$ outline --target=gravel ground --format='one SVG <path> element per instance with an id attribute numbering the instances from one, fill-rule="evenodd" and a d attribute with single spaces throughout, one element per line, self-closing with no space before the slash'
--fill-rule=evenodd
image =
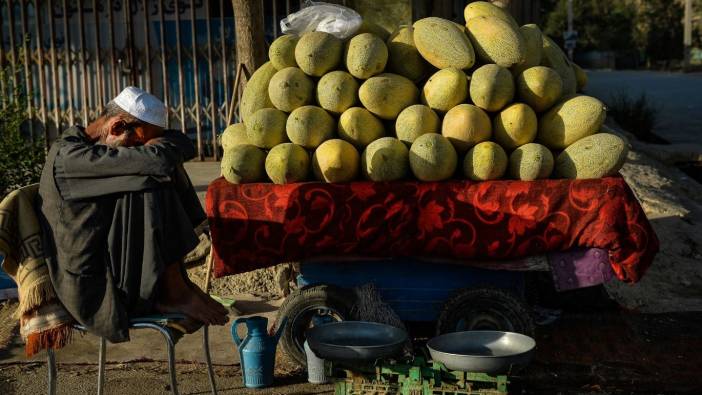
<path id="1" fill-rule="evenodd" d="M 107 366 L 105 389 L 105 394 L 136 395 L 169 393 L 170 387 L 167 367 L 164 363 L 154 362 L 135 362 L 127 364 L 111 364 Z M 216 369 L 218 392 L 222 394 L 324 394 L 333 392 L 331 386 L 313 386 L 305 382 L 302 376 L 285 376 L 277 378 L 275 386 L 261 390 L 249 390 L 242 385 L 241 374 L 238 366 L 217 366 Z M 47 372 L 45 364 L 0 365 L 0 394 L 13 395 L 25 395 L 45 393 Z M 59 379 L 58 394 L 96 394 L 97 367 L 93 365 L 59 365 Z M 181 394 L 208 394 L 210 386 L 204 365 L 190 364 L 179 364 L 177 368 L 178 386 Z"/>

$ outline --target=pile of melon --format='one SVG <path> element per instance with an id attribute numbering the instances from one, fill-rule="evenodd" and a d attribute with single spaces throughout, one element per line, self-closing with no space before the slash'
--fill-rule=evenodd
<path id="1" fill-rule="evenodd" d="M 578 94 L 588 81 L 585 73 L 567 58 L 563 51 L 534 24 L 519 26 L 507 12 L 487 2 L 477 1 L 465 7 L 465 26 L 437 17 L 423 18 L 388 35 L 378 28 L 364 28 L 345 42 L 325 32 L 308 32 L 298 36 L 285 35 L 275 40 L 269 49 L 269 60 L 252 75 L 242 95 L 239 110 L 241 122 L 228 127 L 220 137 L 223 149 L 222 174 L 230 183 L 269 182 L 280 184 L 306 181 L 341 182 L 364 179 L 380 182 L 415 178 L 421 181 L 438 181 L 454 178 L 477 180 L 511 179 L 530 180 L 549 178 L 598 178 L 616 174 L 624 163 L 628 145 L 618 134 L 604 132 L 605 105 L 594 97 Z"/>

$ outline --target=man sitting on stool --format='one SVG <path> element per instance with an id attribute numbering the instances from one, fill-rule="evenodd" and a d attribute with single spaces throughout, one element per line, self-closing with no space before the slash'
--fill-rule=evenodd
<path id="1" fill-rule="evenodd" d="M 193 230 L 207 219 L 182 164 L 196 155 L 193 145 L 184 134 L 165 130 L 168 110 L 160 100 L 138 88 L 128 87 L 106 106 L 99 118 L 85 128 L 78 126 L 69 127 L 51 147 L 42 173 L 39 192 L 41 204 L 40 218 L 46 258 L 52 282 L 60 301 L 74 318 L 93 333 L 114 342 L 128 341 L 128 318 L 151 313 L 181 313 L 202 324 L 224 325 L 227 321 L 226 309 L 189 281 L 182 263 L 183 257 L 198 245 L 198 238 Z"/>

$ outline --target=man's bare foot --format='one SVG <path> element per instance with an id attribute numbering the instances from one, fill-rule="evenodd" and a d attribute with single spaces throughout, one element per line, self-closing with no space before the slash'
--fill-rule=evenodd
<path id="1" fill-rule="evenodd" d="M 226 309 L 220 305 L 216 306 L 206 300 L 195 290 L 191 287 L 183 276 L 179 263 L 175 263 L 168 266 L 160 281 L 159 298 L 156 304 L 157 311 L 168 313 L 181 313 L 198 320 L 207 325 L 223 325 L 228 321 Z"/>
<path id="2" fill-rule="evenodd" d="M 207 293 L 203 291 L 200 287 L 193 283 L 190 279 L 186 277 L 185 281 L 194 292 L 214 309 L 221 314 L 227 315 L 228 313 L 227 309 L 214 299 Z"/>

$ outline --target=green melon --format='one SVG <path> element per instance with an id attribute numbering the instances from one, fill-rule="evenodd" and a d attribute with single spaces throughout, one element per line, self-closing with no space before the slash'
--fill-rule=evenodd
<path id="1" fill-rule="evenodd" d="M 229 182 L 235 184 L 249 183 L 262 181 L 265 176 L 264 164 L 266 157 L 265 152 L 253 145 L 241 144 L 224 151 L 224 154 L 220 164 L 222 176 Z"/>
<path id="2" fill-rule="evenodd" d="M 441 126 L 439 117 L 432 109 L 425 105 L 417 104 L 405 108 L 398 116 L 395 123 L 395 131 L 398 139 L 409 146 L 413 143 L 416 138 L 423 134 L 430 133 L 440 133 Z"/>
<path id="3" fill-rule="evenodd" d="M 441 134 L 449 140 L 459 153 L 464 153 L 474 145 L 481 142 L 489 140 L 492 134 L 492 127 L 489 116 L 481 109 L 473 105 L 467 104 L 462 104 L 453 108 L 446 113 L 443 121 Z"/>
<path id="4" fill-rule="evenodd" d="M 554 166 L 554 159 L 550 150 L 541 144 L 533 143 L 528 143 L 515 149 L 510 156 L 509 163 L 509 170 L 511 177 L 515 179 L 528 181 L 547 178 L 552 174 Z"/>
<path id="5" fill-rule="evenodd" d="M 321 77 L 317 86 L 317 99 L 320 106 L 326 110 L 335 114 L 341 114 L 356 103 L 359 85 L 355 78 L 350 74 L 344 71 L 333 71 Z"/>
<path id="6" fill-rule="evenodd" d="M 236 145 L 243 144 L 251 144 L 248 140 L 246 131 L 246 127 L 244 123 L 237 123 L 229 126 L 224 130 L 220 137 L 220 143 L 224 151 Z"/>
<path id="7" fill-rule="evenodd" d="M 547 36 L 543 34 L 542 55 L 541 64 L 555 70 L 561 77 L 563 85 L 563 95 L 566 96 L 572 95 L 576 93 L 577 85 L 576 76 L 574 71 L 567 56 L 556 43 Z"/>
<path id="8" fill-rule="evenodd" d="M 246 123 L 246 133 L 248 142 L 260 148 L 269 149 L 287 140 L 285 131 L 287 118 L 287 114 L 277 109 L 271 108 L 265 108 L 257 111 L 249 117 Z"/>
<path id="9" fill-rule="evenodd" d="M 420 135 L 410 147 L 409 160 L 411 169 L 416 178 L 421 181 L 440 181 L 448 179 L 452 177 L 456 170 L 458 157 L 456 151 L 451 143 L 443 135 L 432 133 Z"/>
<path id="10" fill-rule="evenodd" d="M 388 71 L 405 77 L 416 82 L 423 78 L 426 74 L 429 66 L 417 49 L 414 42 L 412 26 L 402 26 L 391 35 L 387 43 L 389 58 L 387 66 Z"/>
<path id="11" fill-rule="evenodd" d="M 475 53 L 472 45 L 470 41 L 463 30 L 458 28 L 454 23 L 448 20 L 436 17 L 428 17 L 416 21 L 413 26 L 414 28 L 413 36 L 415 45 L 422 57 L 435 67 L 441 69 L 450 67 L 454 67 L 460 69 L 470 69 L 475 63 Z"/>
<path id="12" fill-rule="evenodd" d="M 314 173 L 318 180 L 329 183 L 340 183 L 353 181 L 358 175 L 360 158 L 358 152 L 354 146 L 346 141 L 338 139 L 334 139 L 323 142 L 315 151 L 312 160 Z"/>
<path id="13" fill-rule="evenodd" d="M 300 38 L 295 48 L 295 59 L 300 69 L 308 75 L 312 76 L 319 77 L 336 68 L 341 62 L 343 51 L 343 46 L 342 41 L 331 34 L 319 31 L 311 31 L 303 34 Z"/>
<path id="14" fill-rule="evenodd" d="M 390 73 L 385 73 L 370 78 L 363 83 L 359 90 L 359 98 L 364 107 L 377 116 L 383 119 L 390 120 L 394 120 L 403 109 L 418 102 L 419 91 L 412 81 L 402 76 Z"/>
<path id="15" fill-rule="evenodd" d="M 265 169 L 268 176 L 275 184 L 285 184 L 305 181 L 308 176 L 310 168 L 310 157 L 306 150 L 301 146 L 291 143 L 284 143 L 276 146 L 271 149 L 268 154 L 265 161 Z"/>
<path id="16" fill-rule="evenodd" d="M 399 140 L 392 137 L 384 137 L 370 143 L 363 152 L 361 156 L 361 168 L 365 178 L 377 182 L 398 180 L 406 178 L 409 173 L 409 149 Z"/>
<path id="17" fill-rule="evenodd" d="M 571 97 L 561 102 L 542 115 L 539 121 L 537 141 L 554 150 L 563 149 L 582 138 L 589 136 L 599 131 L 606 117 L 605 106 L 601 101 L 593 97 L 581 95 Z"/>
<path id="18" fill-rule="evenodd" d="M 512 67 L 512 71 L 513 75 L 517 76 L 525 70 L 532 67 L 541 65 L 542 49 L 543 44 L 542 32 L 536 24 L 528 24 L 518 28 L 524 38 L 526 49 L 524 60 Z"/>
<path id="19" fill-rule="evenodd" d="M 270 108 L 274 107 L 268 95 L 268 87 L 271 79 L 277 71 L 277 69 L 269 61 L 255 71 L 247 83 L 243 91 L 239 108 L 239 114 L 244 123 L 249 116 L 258 110 L 264 108 Z"/>
<path id="20" fill-rule="evenodd" d="M 268 93 L 271 101 L 276 108 L 282 111 L 290 112 L 297 108 L 312 102 L 314 93 L 314 82 L 304 73 L 299 68 L 293 67 L 288 67 L 277 72 L 271 79 L 269 84 Z"/>
<path id="21" fill-rule="evenodd" d="M 346 67 L 350 74 L 359 79 L 367 79 L 382 72 L 385 68 L 388 58 L 388 49 L 385 43 L 378 37 L 370 33 L 364 33 L 355 36 L 348 42 L 345 49 L 344 60 Z"/>
<path id="22" fill-rule="evenodd" d="M 465 101 L 468 95 L 468 79 L 464 72 L 455 68 L 447 68 L 438 71 L 430 77 L 424 86 L 421 98 L 423 103 L 436 111 L 445 112 Z"/>
<path id="23" fill-rule="evenodd" d="M 493 64 L 487 64 L 480 67 L 474 71 L 471 77 L 469 91 L 471 99 L 475 105 L 487 111 L 494 112 L 499 111 L 513 100 L 515 90 L 514 81 L 512 75 L 506 68 Z"/>
<path id="24" fill-rule="evenodd" d="M 569 146 L 558 155 L 555 166 L 556 177 L 575 179 L 589 179 L 606 177 L 616 175 L 625 162 L 628 151 L 628 146 L 624 140 L 614 134 L 598 133 L 581 139 Z"/>
<path id="25" fill-rule="evenodd" d="M 319 107 L 309 105 L 297 108 L 288 117 L 286 127 L 288 139 L 292 142 L 308 149 L 313 149 L 319 146 L 323 142 L 333 137 L 335 130 L 335 123 L 333 118 L 323 109 Z"/>
<path id="26" fill-rule="evenodd" d="M 384 41 L 386 41 L 390 35 L 390 32 L 385 28 L 373 22 L 369 21 L 364 18 L 361 25 L 355 33 L 357 35 L 368 33 L 376 35 Z"/>
<path id="27" fill-rule="evenodd" d="M 370 112 L 366 109 L 361 107 L 352 107 L 347 110 L 340 116 L 338 124 L 338 133 L 340 138 L 349 142 L 358 148 L 362 149 L 373 141 L 382 137 L 385 133 L 383 123 Z"/>
<path id="28" fill-rule="evenodd" d="M 576 88 L 577 92 L 582 92 L 587 85 L 588 81 L 588 77 L 584 70 L 574 62 L 571 62 L 571 65 L 575 74 L 576 80 Z"/>
<path id="29" fill-rule="evenodd" d="M 269 49 L 268 53 L 270 61 L 277 70 L 281 70 L 288 67 L 297 67 L 297 64 L 295 60 L 295 48 L 299 39 L 299 37 L 295 35 L 286 35 L 281 36 L 274 40 Z"/>
<path id="30" fill-rule="evenodd" d="M 508 162 L 508 158 L 506 153 L 502 147 L 494 142 L 486 141 L 476 145 L 469 150 L 464 159 L 463 165 L 464 175 L 468 178 L 476 181 L 493 180 L 502 178 L 507 170 Z"/>

